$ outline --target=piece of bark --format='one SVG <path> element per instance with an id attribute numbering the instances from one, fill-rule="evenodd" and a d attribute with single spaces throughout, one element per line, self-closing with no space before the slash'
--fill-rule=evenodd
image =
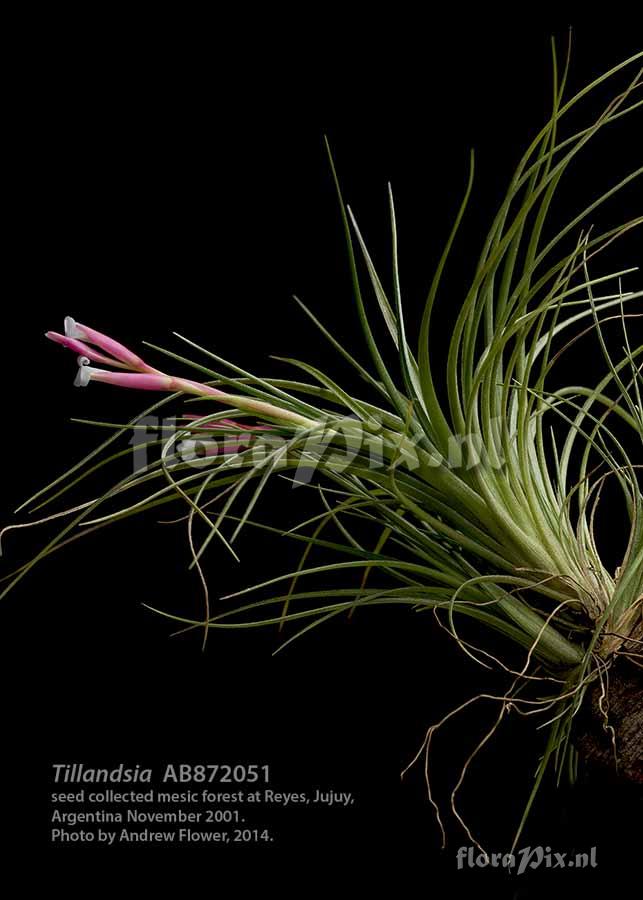
<path id="1" fill-rule="evenodd" d="M 593 687 L 585 712 L 577 724 L 576 743 L 587 778 L 615 781 L 625 781 L 643 784 L 643 670 L 626 662 L 617 661 L 611 669 L 609 675 L 609 690 L 603 705 L 607 712 L 607 721 L 600 707 L 601 688 L 598 684 Z M 614 733 L 605 728 L 606 723 L 614 729 Z"/>

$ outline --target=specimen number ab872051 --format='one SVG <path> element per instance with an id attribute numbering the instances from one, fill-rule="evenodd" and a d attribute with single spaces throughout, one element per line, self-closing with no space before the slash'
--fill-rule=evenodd
<path id="1" fill-rule="evenodd" d="M 269 783 L 270 777 L 269 765 L 264 764 L 233 765 L 221 764 L 191 764 L 185 763 L 177 764 L 171 763 L 166 766 L 162 779 L 163 782 L 186 783 Z"/>

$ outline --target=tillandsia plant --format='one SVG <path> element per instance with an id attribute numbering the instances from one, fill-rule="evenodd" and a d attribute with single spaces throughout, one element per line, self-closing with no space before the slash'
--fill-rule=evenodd
<path id="1" fill-rule="evenodd" d="M 642 52 L 623 62 L 567 100 L 564 95 L 568 64 L 559 72 L 555 49 L 552 115 L 522 157 L 483 244 L 472 281 L 460 302 L 444 371 L 436 371 L 431 347 L 443 272 L 469 199 L 475 174 L 472 154 L 467 188 L 434 275 L 416 336 L 405 325 L 398 268 L 395 208 L 389 187 L 392 285 L 382 282 L 350 208 L 344 203 L 330 153 L 329 158 L 339 200 L 356 309 L 372 365 L 362 366 L 300 300 L 297 304 L 362 378 L 364 397 L 347 393 L 329 374 L 305 362 L 290 360 L 304 378 L 258 377 L 177 334 L 201 362 L 148 344 L 176 366 L 189 367 L 199 380 L 168 374 L 103 334 L 67 318 L 64 335 L 49 331 L 46 336 L 78 354 L 78 386 L 101 382 L 118 387 L 165 393 L 142 416 L 114 430 L 103 444 L 22 506 L 39 509 L 59 500 L 72 487 L 137 450 L 116 443 L 145 428 L 144 418 L 183 399 L 193 405 L 170 432 L 161 426 L 153 443 L 158 452 L 97 497 L 39 520 L 68 518 L 64 528 L 28 563 L 7 577 L 4 595 L 39 561 L 90 531 L 169 503 L 183 504 L 194 568 L 201 574 L 206 610 L 199 621 L 163 612 L 187 630 L 295 625 L 286 643 L 319 624 L 362 607 L 388 604 L 430 611 L 479 665 L 503 669 L 509 684 L 504 694 L 480 694 L 467 701 L 498 704 L 493 728 L 473 750 L 451 795 L 451 811 L 475 841 L 457 808 L 457 794 L 469 764 L 510 710 L 534 717 L 549 734 L 516 841 L 546 769 L 573 775 L 585 736 L 575 733 L 579 713 L 596 697 L 610 747 L 627 777 L 643 780 L 640 693 L 634 674 L 643 657 L 643 498 L 638 457 L 643 437 L 642 347 L 631 340 L 643 290 L 624 291 L 623 280 L 636 269 L 594 275 L 594 259 L 617 238 L 643 222 L 643 215 L 596 234 L 589 221 L 602 202 L 633 186 L 643 166 L 597 197 L 555 234 L 545 237 L 550 206 L 565 171 L 599 132 L 641 108 Z M 304 550 L 297 569 L 239 591 L 234 605 L 210 603 L 202 561 L 214 538 L 229 553 L 244 526 L 280 531 L 253 518 L 267 480 L 275 473 L 316 488 L 321 512 L 287 532 Z M 616 572 L 604 565 L 595 531 L 597 512 L 606 482 L 618 484 L 629 534 Z M 552 385 L 552 369 L 580 336 L 594 338 L 603 370 L 595 385 Z M 569 118 L 622 73 L 628 84 L 577 132 L 566 128 Z M 425 759 L 429 796 L 433 802 L 427 764 L 433 735 L 458 709 L 429 729 L 415 760 Z M 490 629 L 500 633 L 512 652 L 503 660 L 485 639 Z M 381 316 L 391 341 L 386 349 L 376 342 L 373 315 Z M 343 577 L 342 587 L 322 590 L 306 577 Z M 337 558 L 314 564 L 317 547 Z M 620 694 L 610 686 L 610 677 L 627 686 Z M 364 529 L 379 534 L 366 548 Z M 609 348 L 616 328 L 618 353 Z"/>

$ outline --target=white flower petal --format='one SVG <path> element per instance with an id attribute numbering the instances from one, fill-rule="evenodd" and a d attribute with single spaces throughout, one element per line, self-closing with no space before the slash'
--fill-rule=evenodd
<path id="1" fill-rule="evenodd" d="M 91 379 L 92 369 L 89 364 L 89 358 L 80 356 L 78 359 L 79 367 L 74 382 L 74 386 L 79 387 L 86 387 L 89 383 Z"/>
<path id="2" fill-rule="evenodd" d="M 80 331 L 77 326 L 75 321 L 71 316 L 67 316 L 64 321 L 64 326 L 65 336 L 76 339 L 80 339 L 81 335 Z"/>

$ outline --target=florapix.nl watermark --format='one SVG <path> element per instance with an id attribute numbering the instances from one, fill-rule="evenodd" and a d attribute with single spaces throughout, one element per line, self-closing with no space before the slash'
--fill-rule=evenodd
<path id="1" fill-rule="evenodd" d="M 526 847 L 514 852 L 486 853 L 472 846 L 463 847 L 457 851 L 456 858 L 457 869 L 496 868 L 504 869 L 518 875 L 537 868 L 552 869 L 589 869 L 598 867 L 596 847 L 592 847 L 583 852 L 558 852 L 547 846 Z"/>
<path id="2" fill-rule="evenodd" d="M 293 468 L 293 461 L 297 462 L 293 484 L 307 483 L 320 465 L 340 473 L 357 463 L 363 469 L 405 468 L 411 472 L 420 468 L 469 469 L 479 467 L 498 469 L 505 465 L 505 457 L 497 447 L 489 448 L 480 434 L 450 435 L 444 453 L 426 445 L 426 438 L 421 430 L 405 429 L 404 433 L 392 431 L 374 420 L 364 424 L 352 415 L 321 420 L 293 435 L 280 434 L 276 426 L 267 424 L 249 425 L 212 415 L 162 418 L 147 414 L 133 424 L 131 441 L 134 473 L 145 472 L 157 454 L 150 454 L 155 448 L 168 468 L 175 466 L 202 468 L 225 464 L 226 469 L 244 466 L 279 468 Z"/>

